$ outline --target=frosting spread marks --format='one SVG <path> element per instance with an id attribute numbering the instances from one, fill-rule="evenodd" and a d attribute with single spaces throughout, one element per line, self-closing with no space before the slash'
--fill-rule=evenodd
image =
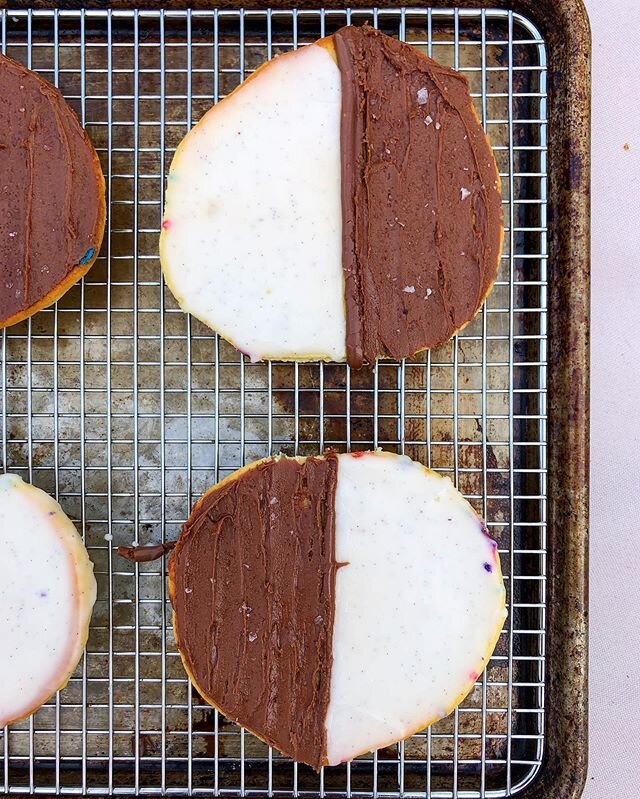
<path id="1" fill-rule="evenodd" d="M 325 762 L 326 746 L 325 721 L 329 700 L 335 596 L 335 496 L 338 463 L 335 454 L 308 458 L 303 463 L 283 457 L 264 460 L 210 490 L 196 505 L 170 558 L 169 573 L 176 636 L 185 666 L 201 694 L 227 716 L 288 755 L 318 769 Z"/>
<path id="2" fill-rule="evenodd" d="M 0 326 L 40 302 L 62 283 L 78 265 L 89 262 L 100 243 L 104 214 L 104 196 L 101 176 L 93 148 L 75 115 L 58 90 L 34 73 L 8 58 L 0 55 Z"/>
<path id="3" fill-rule="evenodd" d="M 342 85 L 341 145 L 342 162 L 343 265 L 345 279 L 348 363 L 356 368 L 379 357 L 403 358 L 445 342 L 476 314 L 496 276 L 502 240 L 502 216 L 499 178 L 492 152 L 473 109 L 466 78 L 419 53 L 416 49 L 370 28 L 348 26 L 333 34 Z"/>

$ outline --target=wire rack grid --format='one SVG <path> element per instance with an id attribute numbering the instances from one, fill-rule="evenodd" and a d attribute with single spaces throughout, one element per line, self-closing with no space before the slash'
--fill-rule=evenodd
<path id="1" fill-rule="evenodd" d="M 356 11 L 216 11 L 0 10 L 1 49 L 60 87 L 96 144 L 106 178 L 108 205 L 106 237 L 96 266 L 55 305 L 1 334 L 0 437 L 3 466 L 53 494 L 77 523 L 96 567 L 98 597 L 86 653 L 68 686 L 31 718 L 0 731 L 0 789 L 6 793 L 326 796 L 504 797 L 518 792 L 537 776 L 544 745 L 546 414 L 546 67 L 544 42 L 530 21 L 509 11 L 370 9 Z M 201 115 L 265 60 L 364 18 L 467 74 L 481 120 L 491 138 L 502 176 L 506 233 L 499 279 L 481 314 L 454 341 L 417 359 L 356 372 L 337 364 L 247 364 L 230 345 L 180 311 L 162 281 L 157 251 L 165 178 L 176 144 Z M 163 564 L 131 564 L 116 557 L 116 546 L 173 539 L 197 497 L 211 484 L 252 459 L 279 451 L 309 455 L 330 446 L 341 451 L 375 447 L 408 454 L 449 475 L 486 520 L 500 548 L 510 614 L 491 662 L 465 703 L 451 716 L 405 742 L 317 774 L 282 757 L 204 704 L 187 680 L 174 644 Z"/>

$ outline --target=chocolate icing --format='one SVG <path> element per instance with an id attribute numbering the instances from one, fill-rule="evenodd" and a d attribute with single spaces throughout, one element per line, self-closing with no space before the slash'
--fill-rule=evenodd
<path id="1" fill-rule="evenodd" d="M 162 543 L 153 545 L 125 547 L 121 546 L 117 547 L 117 554 L 125 559 L 135 562 L 148 562 L 159 559 L 172 550 L 176 544 L 175 540 L 170 542 Z"/>
<path id="2" fill-rule="evenodd" d="M 104 213 L 103 183 L 93 148 L 75 115 L 58 90 L 34 73 L 0 54 L 0 325 L 40 303 L 64 281 L 79 264 L 89 262 L 100 243 Z"/>
<path id="3" fill-rule="evenodd" d="M 302 463 L 289 458 L 266 459 L 209 491 L 196 505 L 169 560 L 170 590 L 177 641 L 186 667 L 201 694 L 225 714 L 283 752 L 318 769 L 326 760 L 325 720 L 329 699 L 335 595 L 335 494 L 338 466 L 335 454 L 323 458 L 309 457 Z"/>
<path id="4" fill-rule="evenodd" d="M 342 162 L 343 261 L 347 314 L 347 361 L 356 368 L 379 357 L 403 358 L 445 342 L 476 314 L 496 276 L 502 240 L 502 215 L 499 178 L 492 152 L 473 109 L 466 78 L 419 53 L 416 49 L 369 27 L 348 26 L 334 35 L 342 88 L 341 146 Z"/>

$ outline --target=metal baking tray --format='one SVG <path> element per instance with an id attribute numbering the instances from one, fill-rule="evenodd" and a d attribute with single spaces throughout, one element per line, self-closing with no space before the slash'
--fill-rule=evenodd
<path id="1" fill-rule="evenodd" d="M 33 717 L 0 732 L 0 790 L 7 794 L 456 797 L 578 797 L 586 771 L 586 609 L 588 362 L 589 31 L 580 0 L 524 0 L 487 9 L 467 0 L 458 8 L 339 7 L 335 6 L 242 10 L 227 2 L 220 7 L 115 3 L 0 6 L 0 41 L 3 50 L 61 87 L 100 152 L 108 193 L 107 231 L 99 259 L 86 278 L 55 305 L 1 334 L 0 445 L 2 465 L 53 494 L 77 523 L 95 563 L 99 590 L 87 651 L 70 684 Z M 157 252 L 165 178 L 174 149 L 191 124 L 266 59 L 364 18 L 466 73 L 502 173 L 506 234 L 499 278 L 481 314 L 453 342 L 416 359 L 355 372 L 340 364 L 251 364 L 201 324 L 183 314 L 163 284 Z M 410 455 L 451 477 L 484 517 L 500 546 L 510 614 L 486 673 L 456 713 L 413 738 L 318 775 L 282 757 L 204 704 L 187 680 L 174 644 L 163 562 L 135 565 L 116 556 L 115 547 L 174 538 L 194 501 L 205 488 L 246 462 L 276 451 L 301 454 L 377 447 Z"/>

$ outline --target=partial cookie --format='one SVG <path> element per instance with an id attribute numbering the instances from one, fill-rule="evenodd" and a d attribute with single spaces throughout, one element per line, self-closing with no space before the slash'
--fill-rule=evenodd
<path id="1" fill-rule="evenodd" d="M 227 716 L 289 756 L 318 768 L 347 761 L 365 752 L 399 741 L 448 714 L 467 694 L 488 662 L 505 619 L 505 594 L 495 542 L 487 536 L 486 527 L 449 480 L 404 457 L 378 452 L 303 458 L 267 458 L 241 470 L 207 492 L 195 506 L 169 561 L 169 581 L 176 639 L 186 669 L 202 696 Z"/>
<path id="2" fill-rule="evenodd" d="M 503 233 L 499 175 L 492 152 L 473 107 L 466 78 L 410 47 L 369 27 L 348 27 L 326 39 L 271 60 L 207 113 L 181 142 L 170 169 L 160 251 L 165 278 L 181 307 L 215 329 L 254 361 L 265 359 L 346 361 L 355 368 L 380 357 L 404 358 L 447 341 L 477 314 L 496 278 Z"/>
<path id="3" fill-rule="evenodd" d="M 17 323 L 56 301 L 89 270 L 96 258 L 102 241 L 105 221 L 105 185 L 97 154 L 76 116 L 59 91 L 35 73 L 7 57 L 0 55 L 0 328 Z"/>
<path id="4" fill-rule="evenodd" d="M 0 638 L 0 728 L 31 714 L 67 683 L 82 655 L 87 639 L 91 615 L 96 596 L 96 585 L 91 562 L 78 532 L 55 500 L 39 489 L 24 482 L 16 475 L 0 474 Z"/>

